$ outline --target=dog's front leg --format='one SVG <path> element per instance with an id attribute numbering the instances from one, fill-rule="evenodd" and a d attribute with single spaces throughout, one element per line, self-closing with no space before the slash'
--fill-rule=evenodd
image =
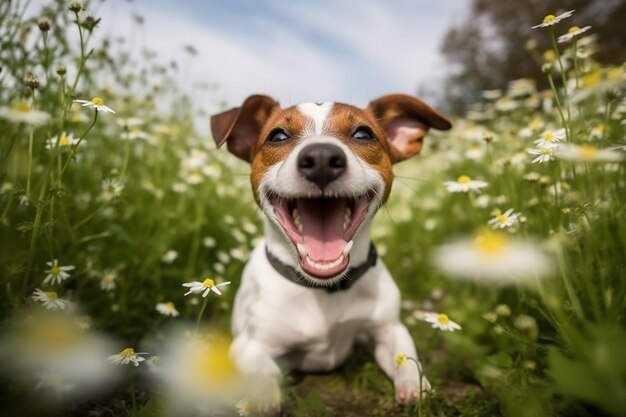
<path id="1" fill-rule="evenodd" d="M 417 367 L 418 358 L 413 340 L 405 326 L 399 322 L 394 322 L 378 328 L 373 335 L 375 339 L 375 356 L 379 365 L 383 370 L 394 382 L 396 400 L 401 403 L 405 403 L 419 400 L 426 391 L 430 390 L 430 385 L 427 379 L 421 375 L 421 366 Z M 408 360 L 404 363 L 400 364 L 396 363 L 396 359 L 399 355 L 403 355 L 416 361 Z"/>
<path id="2" fill-rule="evenodd" d="M 255 382 L 252 390 L 254 398 L 252 400 L 254 409 L 266 414 L 272 415 L 280 413 L 280 405 L 281 399 L 280 388 L 281 370 L 273 358 L 271 349 L 255 339 L 249 338 L 246 334 L 236 336 L 230 348 L 230 353 L 240 372 L 250 377 L 250 380 Z"/>

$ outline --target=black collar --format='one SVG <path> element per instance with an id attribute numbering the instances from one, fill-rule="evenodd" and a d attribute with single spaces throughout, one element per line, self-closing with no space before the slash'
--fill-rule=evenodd
<path id="1" fill-rule="evenodd" d="M 266 255 L 269 262 L 278 273 L 287 279 L 296 284 L 309 288 L 326 290 L 329 293 L 347 290 L 375 264 L 377 260 L 377 252 L 372 242 L 370 246 L 368 257 L 364 263 L 355 267 L 350 267 L 344 277 L 337 283 L 333 286 L 325 287 L 319 286 L 312 284 L 300 273 L 293 267 L 282 262 L 272 254 L 269 251 L 266 244 Z"/>

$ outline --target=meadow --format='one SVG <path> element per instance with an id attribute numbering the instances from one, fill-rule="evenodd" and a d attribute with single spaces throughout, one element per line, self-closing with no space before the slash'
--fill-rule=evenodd
<path id="1" fill-rule="evenodd" d="M 25 15 L 23 2 L 0 3 L 0 295 L 1 326 L 0 351 L 0 402 L 13 415 L 92 415 L 97 416 L 254 415 L 250 384 L 238 375 L 227 355 L 231 306 L 248 253 L 262 235 L 261 221 L 250 192 L 247 166 L 224 150 L 216 150 L 211 138 L 198 133 L 197 123 L 210 117 L 176 87 L 183 69 L 175 63 L 162 63 L 154 50 L 131 55 L 123 38 L 94 43 L 91 34 L 106 23 L 78 3 L 53 2 L 38 16 Z M 283 416 L 569 416 L 626 415 L 625 309 L 626 305 L 626 66 L 601 66 L 594 61 L 594 52 L 603 47 L 594 40 L 593 28 L 569 27 L 567 14 L 538 16 L 536 31 L 553 40 L 553 48 L 544 52 L 531 43 L 520 45 L 540 65 L 550 88 L 540 90 L 531 79 L 511 80 L 506 90 L 491 90 L 465 115 L 454 119 L 451 132 L 429 134 L 423 154 L 397 166 L 392 198 L 376 218 L 372 238 L 403 293 L 403 319 L 416 341 L 420 362 L 434 389 L 425 400 L 406 408 L 393 403 L 393 385 L 376 366 L 369 346 L 359 347 L 346 364 L 331 374 L 290 374 L 285 376 Z M 398 358 L 398 366 L 415 366 L 410 358 Z"/>

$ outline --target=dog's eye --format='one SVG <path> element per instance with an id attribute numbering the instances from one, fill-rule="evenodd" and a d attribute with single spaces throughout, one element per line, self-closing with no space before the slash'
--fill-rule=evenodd
<path id="1" fill-rule="evenodd" d="M 271 131 L 268 137 L 267 141 L 273 143 L 280 143 L 285 141 L 289 139 L 291 137 L 282 129 L 278 128 Z"/>
<path id="2" fill-rule="evenodd" d="M 353 138 L 362 141 L 369 141 L 373 140 L 374 136 L 373 133 L 370 128 L 364 126 L 358 127 L 352 135 Z"/>

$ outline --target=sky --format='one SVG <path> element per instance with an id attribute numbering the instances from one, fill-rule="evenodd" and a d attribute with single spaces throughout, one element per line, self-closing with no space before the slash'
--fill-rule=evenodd
<path id="1" fill-rule="evenodd" d="M 91 4 L 102 21 L 99 26 L 100 35 L 129 36 L 139 48 L 145 47 L 157 51 L 164 62 L 175 61 L 186 68 L 181 88 L 191 92 L 194 82 L 215 83 L 220 86 L 206 105 L 209 112 L 223 102 L 236 107 L 250 94 L 267 94 L 278 100 L 284 107 L 303 102 L 339 101 L 363 106 L 378 96 L 395 92 L 416 94 L 420 85 L 431 88 L 443 88 L 442 81 L 446 66 L 438 51 L 447 27 L 464 20 L 470 2 L 466 0 L 208 0 L 137 0 L 133 1 L 109 0 L 104 2 L 96 1 Z M 199 54 L 191 58 L 184 51 L 184 45 L 193 45 Z M 133 22 L 133 14 L 142 15 L 146 22 L 139 29 Z"/>

